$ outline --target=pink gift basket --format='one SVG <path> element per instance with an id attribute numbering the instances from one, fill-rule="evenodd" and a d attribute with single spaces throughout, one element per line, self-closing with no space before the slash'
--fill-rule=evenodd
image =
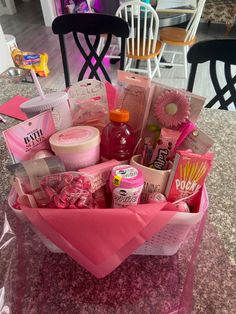
<path id="1" fill-rule="evenodd" d="M 170 256 L 175 254 L 179 249 L 192 227 L 199 222 L 202 218 L 208 207 L 208 198 L 205 186 L 201 194 L 201 198 L 200 205 L 198 213 L 184 213 L 176 212 L 175 214 L 161 230 L 156 233 L 157 234 L 152 235 L 150 239 L 145 241 L 142 245 L 133 252 L 133 254 L 146 255 L 157 255 Z M 44 244 L 51 252 L 56 253 L 62 253 L 63 251 L 52 242 L 36 228 L 34 226 L 28 219 L 22 210 L 15 209 L 13 206 L 16 200 L 17 195 L 15 190 L 12 189 L 9 195 L 8 199 L 8 203 L 10 207 L 18 218 L 23 222 L 28 222 L 33 230 L 40 238 Z"/>
<path id="2" fill-rule="evenodd" d="M 142 174 L 140 198 L 140 203 L 131 203 L 127 206 L 112 206 L 116 208 L 106 208 L 104 204 L 97 207 L 55 207 L 51 204 L 46 206 L 30 206 L 28 202 L 15 206 L 18 201 L 15 186 L 11 189 L 8 199 L 9 206 L 22 222 L 28 223 L 50 252 L 59 253 L 65 252 L 82 266 L 98 278 L 102 278 L 110 273 L 116 268 L 131 254 L 142 255 L 157 255 L 170 256 L 176 254 L 193 226 L 200 222 L 208 207 L 208 197 L 204 183 L 197 188 L 195 192 L 179 199 L 187 200 L 188 205 L 191 206 L 191 212 L 178 211 L 173 198 L 160 202 L 148 203 L 148 197 L 153 192 L 164 193 L 171 177 L 171 168 L 156 169 L 152 159 L 153 167 L 145 166 L 145 158 L 140 147 L 145 144 L 141 140 L 147 136 L 146 132 L 155 132 L 151 134 L 156 138 L 158 129 L 145 130 L 147 125 L 152 125 L 157 117 L 170 128 L 173 127 L 172 134 L 177 133 L 178 124 L 183 124 L 188 116 L 189 120 L 188 129 L 181 130 L 181 135 L 186 132 L 190 133 L 203 105 L 203 99 L 188 93 L 179 95 L 179 91 L 170 93 L 167 87 L 161 85 L 151 84 L 146 78 L 138 83 L 135 88 L 124 88 L 125 93 L 116 100 L 121 107 L 124 102 L 129 104 L 128 111 L 134 115 L 137 113 L 137 120 L 133 119 L 137 144 L 134 151 L 139 154 L 132 157 L 129 166 Z M 99 83 L 88 83 L 93 86 L 91 98 L 87 101 L 87 95 L 82 91 L 87 82 L 78 82 L 76 88 L 69 90 L 68 95 L 73 98 L 70 103 L 73 117 L 73 109 L 77 115 L 77 119 L 81 119 L 81 111 L 78 111 L 76 97 L 80 98 L 83 115 L 90 122 L 94 120 L 90 117 L 93 112 L 86 112 L 86 106 L 92 104 L 98 111 L 94 111 L 94 115 L 101 114 L 98 129 L 104 127 L 104 116 L 106 87 L 101 88 Z M 78 156 L 78 151 L 86 152 L 88 144 L 77 143 L 76 151 L 70 136 L 76 134 L 83 134 L 83 138 L 88 139 L 87 130 L 79 130 L 75 127 L 67 130 L 74 130 L 68 135 L 62 130 L 54 142 L 54 150 L 59 147 L 60 151 Z M 181 178 L 194 177 L 196 170 L 187 163 L 185 170 L 180 169 Z M 93 171 L 92 164 L 83 169 L 65 169 L 90 176 Z M 112 166 L 105 178 L 101 176 L 98 181 L 105 180 L 107 184 L 114 168 Z M 132 100 L 142 99 L 143 103 L 140 106 L 138 113 Z M 117 187 L 120 183 L 121 177 L 114 175 L 112 183 Z M 200 179 L 206 171 L 204 163 L 197 173 Z M 135 80 L 135 76 L 126 74 L 125 83 Z M 33 176 L 32 167 L 26 167 L 27 176 Z M 168 143 L 169 151 L 174 155 L 173 146 Z M 94 138 L 89 138 L 89 146 L 93 144 Z M 155 109 L 157 100 L 162 108 Z M 182 140 L 180 136 L 176 145 L 180 145 Z M 165 97 L 166 93 L 169 103 L 165 104 Z M 180 112 L 176 116 L 174 112 L 180 108 Z M 89 128 L 93 129 L 94 124 L 89 124 Z M 166 144 L 162 141 L 159 147 L 159 148 Z M 46 172 L 40 175 L 46 176 L 50 174 Z M 64 144 L 69 139 L 70 145 Z M 180 187 L 184 180 L 179 180 Z M 114 107 L 114 96 L 111 107 Z M 94 189 L 91 195 L 98 191 Z M 191 101 L 191 108 L 187 107 Z M 141 88 L 142 94 L 137 88 Z M 99 143 L 97 138 L 95 145 Z M 64 142 L 60 143 L 61 137 Z M 174 120 L 171 115 L 175 115 Z"/>
<path id="3" fill-rule="evenodd" d="M 89 265 L 88 261 L 82 260 L 80 254 L 77 255 L 73 252 L 75 248 L 71 249 L 72 244 L 61 238 L 60 232 L 56 233 L 49 228 L 42 226 L 42 222 L 37 216 L 39 212 L 52 213 L 54 217 L 57 213 L 51 211 L 58 211 L 55 209 L 34 209 L 34 214 L 31 208 L 24 208 L 20 210 L 14 208 L 13 205 L 16 199 L 16 192 L 11 189 L 8 200 L 9 205 L 19 219 L 24 222 L 28 222 L 33 230 L 40 238 L 46 247 L 53 253 L 60 253 L 65 252 L 68 254 L 97 277 L 103 277 L 109 273 L 122 262 L 125 258 L 131 254 L 148 255 L 164 255 L 168 256 L 173 255 L 177 252 L 183 242 L 193 226 L 197 224 L 202 218 L 208 207 L 208 197 L 205 187 L 195 196 L 194 203 L 196 203 L 199 210 L 197 213 L 188 213 L 168 211 L 160 211 L 157 205 L 149 204 L 138 205 L 137 208 L 144 212 L 151 209 L 152 212 L 157 211 L 153 218 L 152 222 L 142 227 L 137 236 L 137 231 L 134 232 L 132 239 L 124 239 L 123 246 L 116 255 L 115 259 L 107 262 L 104 267 L 98 264 L 95 268 Z M 128 219 L 124 213 L 120 221 Z M 113 209 L 120 217 L 119 209 Z M 100 216 L 104 218 L 104 212 L 100 211 Z M 111 252 L 116 249 L 111 246 Z M 108 257 L 104 254 L 104 261 Z M 152 230 L 158 230 L 155 234 Z M 134 220 L 137 218 L 133 215 Z M 102 253 L 98 250 L 99 255 Z M 94 241 L 96 243 L 96 236 Z M 58 213 L 61 214 L 60 210 Z"/>

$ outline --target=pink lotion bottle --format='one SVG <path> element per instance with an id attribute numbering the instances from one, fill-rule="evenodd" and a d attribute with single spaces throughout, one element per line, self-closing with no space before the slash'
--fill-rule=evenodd
<path id="1" fill-rule="evenodd" d="M 101 157 L 102 161 L 113 159 L 115 159 L 124 163 L 128 163 L 133 154 L 135 143 L 135 137 L 133 129 L 128 125 L 129 117 L 129 111 L 122 109 L 115 109 L 110 111 L 110 123 L 104 127 L 101 137 L 101 144 L 100 148 L 101 152 Z"/>

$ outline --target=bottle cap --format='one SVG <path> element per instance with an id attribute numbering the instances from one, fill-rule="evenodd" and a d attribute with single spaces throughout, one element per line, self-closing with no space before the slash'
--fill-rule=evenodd
<path id="1" fill-rule="evenodd" d="M 128 122 L 129 120 L 129 111 L 128 111 L 125 109 L 115 109 L 110 111 L 110 120 L 116 122 Z"/>

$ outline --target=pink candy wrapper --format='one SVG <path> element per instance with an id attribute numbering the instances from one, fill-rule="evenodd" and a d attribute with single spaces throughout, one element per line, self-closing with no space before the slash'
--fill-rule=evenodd
<path id="1" fill-rule="evenodd" d="M 93 197 L 91 189 L 91 181 L 88 176 L 82 175 L 78 173 L 74 172 L 67 172 L 46 176 L 40 180 L 40 184 L 43 190 L 46 194 L 48 198 L 48 207 L 53 208 L 58 208 L 62 209 L 69 208 L 67 209 L 86 208 L 96 208 L 97 206 L 96 202 Z"/>
<path id="2" fill-rule="evenodd" d="M 150 167 L 155 169 L 162 170 L 167 170 L 168 168 L 168 163 L 172 156 L 175 146 L 175 145 L 180 133 L 177 131 L 170 129 L 162 128 L 161 131 L 160 138 L 153 153 L 150 164 Z"/>

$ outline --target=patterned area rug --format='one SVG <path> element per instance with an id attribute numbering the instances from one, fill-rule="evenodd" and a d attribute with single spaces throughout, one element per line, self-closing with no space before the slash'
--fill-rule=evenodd
<path id="1" fill-rule="evenodd" d="M 236 1 L 234 0 L 207 0 L 203 11 L 202 18 L 207 21 L 215 22 L 225 24 L 231 26 L 233 26 L 235 21 L 236 16 L 234 10 L 234 6 L 236 5 Z"/>

